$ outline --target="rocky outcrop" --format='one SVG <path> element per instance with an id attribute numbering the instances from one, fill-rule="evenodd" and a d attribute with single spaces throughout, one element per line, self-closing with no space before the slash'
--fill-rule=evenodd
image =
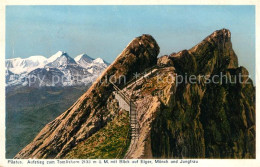
<path id="1" fill-rule="evenodd" d="M 157 64 L 157 65 L 166 67 L 167 66 L 173 66 L 173 61 L 168 57 L 170 56 L 165 55 L 163 57 L 162 55 L 159 59 L 158 57 Z"/>
<path id="2" fill-rule="evenodd" d="M 126 87 L 126 92 L 131 92 L 137 108 L 137 112 L 138 123 L 140 128 L 139 137 L 136 139 L 137 141 L 131 143 L 129 150 L 124 158 L 152 158 L 153 156 L 151 145 L 151 137 L 152 133 L 151 129 L 154 121 L 155 121 L 157 116 L 160 112 L 162 108 L 164 103 L 169 103 L 172 101 L 171 96 L 174 91 L 174 80 L 170 80 L 166 81 L 168 79 L 174 76 L 174 67 L 165 67 L 165 68 L 158 70 L 154 73 L 151 74 L 142 80 L 138 80 L 136 84 L 130 87 Z M 160 96 L 164 92 L 165 97 Z M 160 76 L 160 78 L 157 77 Z"/>
<path id="3" fill-rule="evenodd" d="M 223 29 L 214 32 L 193 48 L 156 59 L 160 49 L 154 39 L 148 35 L 144 35 L 133 40 L 84 95 L 68 110 L 45 127 L 32 142 L 18 154 L 15 158 L 62 158 L 79 143 L 90 143 L 89 137 L 102 128 L 107 127 L 107 123 L 113 119 L 119 109 L 112 106 L 119 106 L 114 104 L 116 99 L 112 92 L 114 87 L 108 82 L 100 82 L 111 76 L 114 82 L 124 93 L 129 95 L 136 105 L 137 117 L 139 128 L 139 135 L 136 141 L 131 143 L 125 156 L 127 158 L 255 158 L 255 89 L 246 69 L 238 66 L 238 59 L 232 47 L 230 30 Z M 121 76 L 126 76 L 125 80 L 129 82 L 134 72 L 144 72 L 151 66 L 156 68 L 146 73 L 135 81 L 125 86 L 121 81 Z M 76 157 L 85 157 L 78 154 Z M 73 151 L 78 153 L 81 151 L 75 150 Z M 157 62 L 158 67 L 154 66 Z"/>
<path id="4" fill-rule="evenodd" d="M 138 120 L 140 127 L 140 132 L 139 137 L 134 145 L 130 145 L 126 158 L 229 158 L 255 158 L 255 89 L 250 78 L 248 78 L 248 71 L 243 67 L 238 67 L 238 60 L 232 48 L 231 39 L 231 35 L 228 30 L 224 29 L 215 32 L 191 49 L 182 51 L 176 54 L 159 58 L 157 62 L 161 68 L 154 73 L 143 79 L 138 81 L 135 85 L 131 85 L 131 90 L 127 87 L 126 91 L 133 92 L 133 98 L 137 104 Z M 193 77 L 197 78 L 195 82 L 185 78 Z"/>
<path id="5" fill-rule="evenodd" d="M 216 31 L 207 37 L 200 43 L 189 50 L 184 50 L 180 52 L 170 55 L 170 58 L 173 60 L 175 68 L 177 69 L 177 73 L 181 74 L 185 73 L 198 75 L 199 74 L 211 74 L 226 70 L 227 69 L 234 68 L 238 67 L 238 60 L 236 55 L 232 48 L 231 35 L 230 31 L 226 29 Z"/>
<path id="6" fill-rule="evenodd" d="M 46 125 L 35 138 L 35 139 L 16 155 L 15 158 L 61 158 L 78 143 L 86 139 L 103 127 L 112 119 L 115 113 L 109 111 L 107 108 L 111 99 L 113 88 L 111 84 L 108 80 L 110 80 L 120 86 L 121 86 L 125 83 L 121 81 L 122 77 L 127 81 L 131 79 L 133 73 L 140 72 L 146 68 L 155 65 L 157 61 L 157 56 L 159 53 L 159 47 L 151 35 L 142 35 L 132 41 L 116 59 L 103 73 L 89 89 L 86 93 L 81 96 L 70 108 L 54 120 Z"/>
<path id="7" fill-rule="evenodd" d="M 176 85 L 176 91 L 171 96 L 173 100 L 168 103 L 165 102 L 152 125 L 151 136 L 151 145 L 153 157 L 174 158 L 254 158 L 255 156 L 255 89 L 250 78 L 248 78 L 248 71 L 243 67 L 238 67 L 238 60 L 232 48 L 231 39 L 231 33 L 226 28 L 213 33 L 197 45 L 189 50 L 185 50 L 170 56 L 173 61 L 177 74 L 182 77 L 190 77 L 193 75 L 197 78 L 196 82 L 184 81 Z M 169 97 L 165 93 L 161 96 Z M 204 79 L 197 79 L 202 77 Z"/>

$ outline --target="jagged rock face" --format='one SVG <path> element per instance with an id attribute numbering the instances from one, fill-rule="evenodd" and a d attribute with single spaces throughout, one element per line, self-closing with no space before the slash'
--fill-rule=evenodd
<path id="1" fill-rule="evenodd" d="M 169 63 L 167 55 L 158 59 L 158 65 L 165 66 L 154 74 L 141 81 L 132 87 L 129 91 L 133 90 L 138 113 L 138 119 L 140 127 L 140 135 L 135 146 L 132 147 L 125 158 L 255 158 L 255 92 L 254 87 L 250 79 L 246 82 L 248 78 L 248 71 L 243 67 L 238 67 L 238 63 L 237 58 L 231 46 L 230 32 L 224 29 L 215 32 L 193 48 L 189 50 L 185 50 L 173 55 L 169 56 L 173 63 Z M 210 79 L 221 74 L 232 79 L 228 82 L 224 80 L 213 80 L 220 82 L 209 83 L 199 80 L 195 83 L 188 80 L 187 82 L 178 82 L 178 76 L 186 77 L 195 76 L 206 76 Z M 240 75 L 243 75 L 240 82 Z M 226 46 L 221 49 L 220 46 Z"/>
<path id="2" fill-rule="evenodd" d="M 35 138 L 35 139 L 16 155 L 15 158 L 61 158 L 78 143 L 86 139 L 101 128 L 103 127 L 114 117 L 115 113 L 109 111 L 107 107 L 111 101 L 113 86 L 106 80 L 111 77 L 114 79 L 110 79 L 119 86 L 124 84 L 123 82 L 119 83 L 120 77 L 122 76 L 126 76 L 126 81 L 130 80 L 133 73 L 142 71 L 146 68 L 155 65 L 157 61 L 157 56 L 159 53 L 159 46 L 151 35 L 142 35 L 141 37 L 135 38 L 117 58 L 103 73 L 83 96 L 77 100 L 77 102 L 66 111 L 54 120 L 46 125 Z"/>
<path id="3" fill-rule="evenodd" d="M 187 73 L 188 75 L 195 74 L 195 75 L 202 74 L 209 74 L 217 73 L 224 70 L 228 68 L 234 68 L 238 67 L 238 60 L 236 55 L 232 48 L 231 35 L 230 31 L 224 29 L 216 31 L 207 37 L 200 43 L 189 50 L 184 50 L 180 52 L 170 55 L 170 57 L 173 61 L 178 74 L 182 74 Z"/>
<path id="4" fill-rule="evenodd" d="M 120 77 L 120 75 L 125 75 L 127 80 L 131 79 L 133 77 L 133 73 L 137 72 L 139 73 L 143 71 L 148 67 L 150 67 L 156 64 L 157 62 L 157 54 L 158 56 L 160 50 L 158 45 L 156 41 L 154 40 L 152 36 L 148 35 L 144 35 L 142 36 L 137 38 L 131 42 L 121 54 L 115 61 L 111 67 L 107 69 L 109 70 L 108 75 L 112 75 L 116 77 Z M 118 85 L 123 85 L 123 84 L 118 82 Z"/>
<path id="5" fill-rule="evenodd" d="M 174 83 L 174 80 L 169 80 L 169 83 L 164 81 L 174 76 L 174 67 L 165 67 L 155 72 L 148 76 L 144 79 L 136 82 L 138 83 L 129 88 L 127 86 L 127 90 L 133 94 L 138 113 L 137 112 L 138 123 L 140 127 L 140 133 L 136 143 L 130 146 L 129 150 L 125 156 L 125 158 L 153 158 L 153 153 L 151 147 L 152 142 L 151 139 L 152 132 L 151 129 L 154 122 L 157 118 L 158 113 L 160 112 L 164 103 L 169 103 L 173 100 L 171 98 L 174 91 L 174 85 L 170 83 Z M 160 145 L 163 143 L 156 143 Z M 164 96 L 160 95 L 164 94 Z"/>
<path id="6" fill-rule="evenodd" d="M 117 85 L 127 94 L 131 95 L 136 105 L 137 119 L 140 126 L 140 133 L 135 145 L 130 145 L 125 158 L 255 158 L 255 88 L 251 80 L 247 77 L 248 71 L 243 67 L 238 67 L 238 61 L 235 53 L 232 48 L 231 37 L 229 30 L 223 29 L 213 33 L 193 48 L 162 57 L 157 60 L 157 56 L 159 52 L 159 47 L 154 39 L 148 35 L 144 35 L 133 40 L 92 86 L 72 107 L 46 126 L 29 145 L 16 155 L 16 158 L 63 158 L 76 145 L 81 146 L 81 142 L 89 143 L 89 137 L 103 127 L 107 126 L 107 122 L 113 120 L 120 109 L 115 103 L 112 85 L 108 82 L 100 82 L 112 76 Z M 124 84 L 119 82 L 122 75 L 127 76 L 126 81 L 130 80 L 133 73 L 143 71 L 157 63 L 161 67 L 138 81 L 123 88 Z M 228 76 L 231 80 L 220 82 L 220 77 L 215 78 L 213 83 L 206 80 L 212 80 L 216 76 Z M 188 80 L 180 82 L 179 77 L 186 77 L 196 76 L 196 82 Z"/>
<path id="7" fill-rule="evenodd" d="M 177 74 L 182 76 L 201 75 L 207 75 L 211 79 L 216 75 L 222 75 L 232 78 L 228 83 L 224 78 L 222 83 L 183 83 L 175 84 L 176 89 L 171 96 L 173 100 L 163 105 L 152 126 L 151 139 L 151 145 L 153 157 L 173 158 L 200 158 L 204 157 L 209 158 L 255 158 L 255 89 L 250 78 L 246 83 L 248 76 L 243 76 L 240 83 L 239 81 L 240 75 L 248 75 L 247 70 L 243 67 L 238 67 L 238 63 L 237 58 L 232 48 L 230 31 L 224 29 L 215 32 L 201 42 L 190 50 L 186 50 L 170 56 L 173 61 Z M 165 93 L 160 96 L 168 96 Z"/>
<path id="8" fill-rule="evenodd" d="M 159 59 L 158 57 L 157 64 L 157 65 L 166 67 L 167 66 L 173 66 L 173 61 L 168 57 L 170 56 L 165 55 L 163 57 L 162 55 Z"/>

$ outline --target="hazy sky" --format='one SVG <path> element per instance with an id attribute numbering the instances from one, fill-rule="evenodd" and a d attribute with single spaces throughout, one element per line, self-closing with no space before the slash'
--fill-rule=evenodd
<path id="1" fill-rule="evenodd" d="M 239 59 L 239 65 L 245 66 L 249 71 L 253 79 L 255 79 L 255 6 L 7 6 L 6 11 L 6 58 L 22 57 L 23 58 L 35 55 L 41 55 L 49 57 L 60 50 L 65 51 L 72 57 L 82 53 L 86 53 L 91 57 L 95 58 L 100 57 L 111 63 L 133 38 L 145 34 L 151 34 L 157 41 L 161 49 L 160 55 L 168 54 L 192 47 L 216 30 L 226 28 L 231 31 L 233 47 Z"/>

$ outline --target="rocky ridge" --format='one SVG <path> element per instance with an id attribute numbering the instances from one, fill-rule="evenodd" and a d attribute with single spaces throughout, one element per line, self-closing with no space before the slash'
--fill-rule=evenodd
<path id="1" fill-rule="evenodd" d="M 243 67 L 239 67 L 237 57 L 232 47 L 230 30 L 224 29 L 214 32 L 193 48 L 169 55 L 164 56 L 157 59 L 159 52 L 159 47 L 154 39 L 148 35 L 144 35 L 133 40 L 91 87 L 72 107 L 46 126 L 27 147 L 17 154 L 15 158 L 62 158 L 67 156 L 75 158 L 80 158 L 71 152 L 72 148 L 75 152 L 82 142 L 88 143 L 89 137 L 105 127 L 111 120 L 123 110 L 119 108 L 113 94 L 113 86 L 108 82 L 100 82 L 109 77 L 113 77 L 116 84 L 136 102 L 138 122 L 140 129 L 140 133 L 135 145 L 131 145 L 124 158 L 255 158 L 255 89 L 251 79 L 247 77 L 248 71 Z M 135 72 L 142 72 L 156 64 L 161 67 L 155 73 L 151 73 L 134 84 L 128 86 L 119 81 L 121 76 L 126 76 L 126 81 L 130 80 Z M 193 82 L 189 80 L 180 82 L 180 78 L 193 77 L 197 78 Z M 214 76 L 224 76 L 224 80 L 220 77 Z"/>
<path id="2" fill-rule="evenodd" d="M 106 125 L 115 115 L 117 113 L 109 112 L 108 107 L 112 98 L 112 85 L 108 82 L 106 82 L 106 78 L 114 78 L 115 81 L 119 81 L 121 76 L 125 76 L 130 79 L 133 73 L 142 71 L 151 65 L 156 64 L 159 47 L 154 39 L 149 35 L 144 35 L 134 39 L 117 58 L 103 73 L 89 89 L 88 91 L 79 98 L 75 104 L 53 121 L 46 125 L 31 143 L 18 153 L 15 158 L 61 158 L 78 143 L 86 139 Z"/>

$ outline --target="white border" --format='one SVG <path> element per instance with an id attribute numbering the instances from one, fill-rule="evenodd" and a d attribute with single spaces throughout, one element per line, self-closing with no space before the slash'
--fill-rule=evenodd
<path id="1" fill-rule="evenodd" d="M 5 158 L 5 68 L 4 70 L 5 64 L 5 13 L 5 9 L 6 5 L 255 5 L 256 14 L 255 19 L 256 17 L 256 36 L 255 40 L 256 50 L 256 81 L 255 79 L 256 87 L 256 125 L 260 120 L 258 112 L 259 108 L 258 104 L 259 100 L 258 94 L 260 93 L 258 87 L 260 77 L 259 74 L 260 57 L 259 47 L 260 42 L 259 33 L 260 29 L 259 28 L 260 22 L 259 18 L 260 14 L 259 10 L 260 6 L 260 1 L 254 0 L 184 0 L 180 1 L 174 0 L 114 0 L 107 0 L 53 0 L 0 0 L 0 51 L 1 55 L 0 62 L 0 100 L 0 127 L 1 131 L 0 136 L 0 166 L 22 166 L 20 165 L 13 165 L 7 164 L 7 160 Z M 199 163 L 197 164 L 191 164 L 186 166 L 194 165 L 192 166 L 210 166 L 214 167 L 225 166 L 252 166 L 250 167 L 260 166 L 259 154 L 260 154 L 260 146 L 258 141 L 260 137 L 260 133 L 259 128 L 256 128 L 256 159 L 249 160 L 233 159 L 218 160 L 216 159 L 198 159 Z M 87 164 L 86 166 L 123 166 L 134 166 L 131 164 L 112 164 L 108 165 L 100 164 L 102 165 L 97 164 L 95 165 Z M 182 164 L 170 164 L 166 165 L 160 164 L 154 164 L 150 165 L 138 164 L 138 166 L 178 166 Z M 51 166 L 78 166 L 74 165 L 66 164 L 68 165 L 48 165 Z M 45 165 L 30 165 L 24 164 L 24 166 L 47 166 Z"/>

